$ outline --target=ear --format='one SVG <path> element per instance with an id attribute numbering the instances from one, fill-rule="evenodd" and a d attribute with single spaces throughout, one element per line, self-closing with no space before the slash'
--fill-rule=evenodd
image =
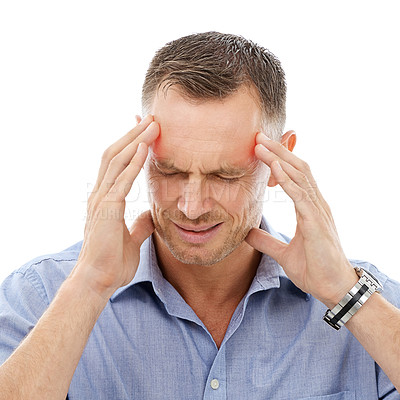
<path id="1" fill-rule="evenodd" d="M 295 146 L 297 141 L 297 137 L 295 131 L 291 130 L 287 132 L 281 137 L 280 143 L 286 148 L 290 151 L 292 152 Z M 268 184 L 269 187 L 273 187 L 277 185 L 278 184 L 273 175 L 271 173 L 270 178 Z"/>

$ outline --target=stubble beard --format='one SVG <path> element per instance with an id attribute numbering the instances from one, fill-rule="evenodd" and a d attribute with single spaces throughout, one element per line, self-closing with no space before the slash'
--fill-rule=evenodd
<path id="1" fill-rule="evenodd" d="M 241 221 L 236 228 L 231 227 L 225 235 L 223 243 L 219 246 L 215 248 L 211 248 L 202 244 L 184 243 L 171 232 L 172 224 L 168 215 L 170 214 L 169 210 L 162 211 L 160 221 L 156 211 L 153 206 L 152 213 L 155 230 L 174 257 L 179 261 L 185 264 L 192 264 L 204 266 L 209 266 L 218 263 L 228 256 L 242 244 L 250 230 L 258 224 L 260 217 L 260 212 L 259 207 L 251 206 L 247 211 Z M 198 222 L 208 223 L 213 221 L 212 217 L 207 215 L 196 220 Z M 180 218 L 174 219 L 177 222 L 187 223 L 187 218 L 182 218 L 182 213 L 177 211 L 175 215 Z M 224 225 L 233 221 L 225 216 Z M 213 218 L 217 223 L 222 220 Z"/>

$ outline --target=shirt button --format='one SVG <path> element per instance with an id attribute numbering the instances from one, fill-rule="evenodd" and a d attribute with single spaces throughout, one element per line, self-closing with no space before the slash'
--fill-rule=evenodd
<path id="1" fill-rule="evenodd" d="M 211 380 L 210 384 L 212 389 L 217 390 L 219 387 L 219 381 L 216 379 L 212 379 L 214 380 Z"/>

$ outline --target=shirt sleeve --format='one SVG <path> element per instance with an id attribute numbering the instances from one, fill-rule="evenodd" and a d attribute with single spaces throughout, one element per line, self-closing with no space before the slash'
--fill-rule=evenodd
<path id="1" fill-rule="evenodd" d="M 39 279 L 35 276 L 33 271 L 27 271 L 23 272 L 15 272 L 5 279 L 0 288 L 0 365 L 4 363 L 6 360 L 35 325 L 48 306 L 48 302 L 40 285 Z"/>
<path id="2" fill-rule="evenodd" d="M 387 376 L 380 367 L 376 363 L 376 371 L 378 386 L 378 391 L 379 399 L 390 400 L 400 400 L 400 393 L 396 390 L 394 386 Z M 400 284 L 396 281 L 389 278 L 385 274 L 384 278 L 382 295 L 392 304 L 396 307 L 400 309 Z M 372 265 L 371 272 L 374 274 L 379 274 L 378 270 Z M 382 279 L 382 276 L 376 276 L 380 279 Z"/>
<path id="3" fill-rule="evenodd" d="M 365 261 L 357 260 L 349 260 L 354 267 L 358 266 L 372 273 L 381 283 L 383 287 L 382 296 L 388 301 L 396 307 L 400 309 L 400 283 L 392 279 L 382 272 L 374 265 Z M 400 400 L 400 394 L 378 364 L 375 363 L 376 376 L 378 399 L 393 400 Z"/>

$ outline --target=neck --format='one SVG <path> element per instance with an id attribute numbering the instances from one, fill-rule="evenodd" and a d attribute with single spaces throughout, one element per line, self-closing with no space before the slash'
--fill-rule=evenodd
<path id="1" fill-rule="evenodd" d="M 184 264 L 175 258 L 161 239 L 157 233 L 153 235 L 159 266 L 164 276 L 175 288 L 189 305 L 196 311 L 200 304 L 211 306 L 235 308 L 248 290 L 255 275 L 261 258 L 261 254 L 245 242 L 244 242 L 228 256 L 226 258 L 215 264 L 207 266 L 191 264 Z"/>

